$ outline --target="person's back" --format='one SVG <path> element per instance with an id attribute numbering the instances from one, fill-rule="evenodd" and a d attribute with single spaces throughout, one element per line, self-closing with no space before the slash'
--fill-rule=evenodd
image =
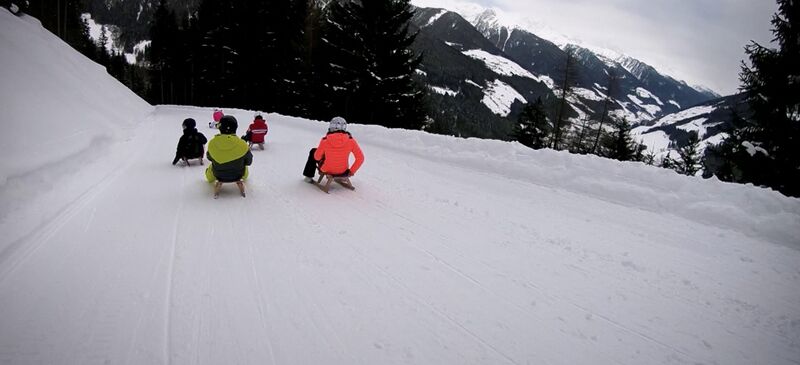
<path id="1" fill-rule="evenodd" d="M 173 166 L 181 159 L 187 160 L 190 159 L 201 159 L 201 165 L 204 151 L 204 146 L 207 142 L 206 137 L 201 133 L 197 131 L 195 119 L 188 118 L 183 121 L 183 134 L 180 138 L 178 144 L 175 158 L 173 161 Z"/>
<path id="2" fill-rule="evenodd" d="M 220 132 L 222 133 L 217 135 L 208 142 L 208 151 L 206 155 L 212 163 L 206 171 L 206 177 L 209 182 L 217 180 L 224 182 L 232 182 L 246 179 L 248 175 L 248 171 L 247 167 L 252 163 L 252 155 L 250 151 L 249 145 L 235 134 L 237 125 L 235 118 L 229 115 L 223 117 L 220 122 Z"/>
<path id="3" fill-rule="evenodd" d="M 203 157 L 204 151 L 204 146 L 207 142 L 206 137 L 194 128 L 190 130 L 186 130 L 181 138 L 186 140 L 186 147 L 185 152 L 187 158 L 199 158 Z"/>
<path id="4" fill-rule="evenodd" d="M 346 131 L 346 121 L 340 117 L 335 117 L 331 122 L 328 134 L 322 138 L 316 150 L 313 154 L 314 160 L 321 161 L 320 169 L 324 174 L 339 175 L 345 174 L 349 176 L 354 176 L 363 163 L 364 156 L 357 142 L 350 133 Z M 352 166 L 349 166 L 349 157 L 351 153 L 355 156 L 355 160 Z"/>
<path id="5" fill-rule="evenodd" d="M 250 138 L 250 142 L 256 144 L 264 143 L 266 134 L 268 133 L 268 126 L 265 121 L 261 115 L 257 115 L 252 123 L 247 130 L 251 133 Z"/>

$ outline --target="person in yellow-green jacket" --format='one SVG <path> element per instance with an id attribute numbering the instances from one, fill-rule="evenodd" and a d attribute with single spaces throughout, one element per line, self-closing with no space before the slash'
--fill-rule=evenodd
<path id="1" fill-rule="evenodd" d="M 220 121 L 219 127 L 220 133 L 212 138 L 208 143 L 208 149 L 206 155 L 211 164 L 206 170 L 205 174 L 207 181 L 212 182 L 218 181 L 223 182 L 234 182 L 246 179 L 248 175 L 248 167 L 252 162 L 252 155 L 248 143 L 243 140 L 236 135 L 236 130 L 238 126 L 236 119 L 230 115 L 225 115 Z"/>

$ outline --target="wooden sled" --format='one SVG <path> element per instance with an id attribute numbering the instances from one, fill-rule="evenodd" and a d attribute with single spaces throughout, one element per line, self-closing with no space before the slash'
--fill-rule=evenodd
<path id="1" fill-rule="evenodd" d="M 200 158 L 193 158 L 189 159 L 185 158 L 181 158 L 181 162 L 182 160 L 184 164 L 186 166 L 191 166 L 190 160 L 197 159 L 199 160 L 199 164 L 202 165 L 204 165 L 203 157 L 198 157 Z"/>
<path id="2" fill-rule="evenodd" d="M 319 179 L 315 183 L 315 185 L 320 188 L 323 192 L 328 193 L 332 182 L 335 182 L 344 187 L 350 190 L 355 190 L 355 188 L 350 181 L 349 176 L 343 176 L 337 175 L 325 174 L 320 171 L 320 175 Z M 322 182 L 323 180 L 327 180 L 326 181 L 323 186 Z"/>
<path id="3" fill-rule="evenodd" d="M 243 181 L 239 180 L 240 181 L 229 182 L 225 182 L 217 181 L 214 186 L 214 199 L 217 199 L 219 197 L 220 191 L 224 183 L 234 183 L 238 186 L 240 193 L 243 198 L 246 197 L 245 189 Z"/>

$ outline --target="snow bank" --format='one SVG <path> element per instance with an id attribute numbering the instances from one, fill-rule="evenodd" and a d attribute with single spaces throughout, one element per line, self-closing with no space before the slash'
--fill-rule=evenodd
<path id="1" fill-rule="evenodd" d="M 800 247 L 800 199 L 790 198 L 770 189 L 723 182 L 718 180 L 684 176 L 670 170 L 649 166 L 636 162 L 621 162 L 593 156 L 574 155 L 564 151 L 532 150 L 517 143 L 469 138 L 463 139 L 447 136 L 433 135 L 415 131 L 389 130 L 382 127 L 354 125 L 351 129 L 362 143 L 371 143 L 455 165 L 567 191 L 623 205 L 655 212 L 671 214 L 703 223 L 740 232 L 751 236 L 760 237 L 795 248 Z"/>
<path id="2" fill-rule="evenodd" d="M 122 138 L 145 116 L 152 111 L 152 107 L 108 74 L 103 67 L 85 57 L 42 27 L 40 21 L 28 16 L 16 17 L 4 9 L 0 9 L 0 77 L 0 92 L 3 101 L 2 108 L 6 116 L 3 121 L 4 133 L 0 134 L 0 147 L 4 157 L 0 162 L 0 197 L 6 200 L 10 184 L 24 185 L 34 172 L 67 163 L 78 169 L 86 160 L 103 153 L 109 142 Z"/>

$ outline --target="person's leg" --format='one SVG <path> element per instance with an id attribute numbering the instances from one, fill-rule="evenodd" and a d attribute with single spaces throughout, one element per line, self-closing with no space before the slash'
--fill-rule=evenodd
<path id="1" fill-rule="evenodd" d="M 303 172 L 304 177 L 314 178 L 317 168 L 317 162 L 314 158 L 314 154 L 316 150 L 316 148 L 312 148 L 309 153 L 309 155 L 305 166 Z"/>
<path id="2" fill-rule="evenodd" d="M 212 183 L 212 182 L 216 181 L 216 178 L 213 173 L 211 169 L 211 165 L 209 165 L 205 171 L 205 176 L 208 182 Z"/>

